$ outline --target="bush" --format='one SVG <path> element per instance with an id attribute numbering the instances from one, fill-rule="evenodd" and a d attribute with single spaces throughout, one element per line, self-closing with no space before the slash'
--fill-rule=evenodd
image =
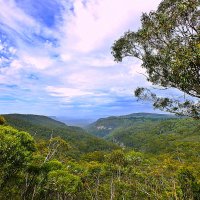
<path id="1" fill-rule="evenodd" d="M 0 116 L 0 125 L 4 125 L 6 122 L 5 118 L 2 116 Z"/>

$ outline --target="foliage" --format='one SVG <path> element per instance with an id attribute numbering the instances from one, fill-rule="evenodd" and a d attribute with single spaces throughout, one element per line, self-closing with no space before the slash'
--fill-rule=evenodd
<path id="1" fill-rule="evenodd" d="M 181 189 L 183 194 L 183 198 L 184 200 L 191 199 L 200 199 L 200 184 L 198 184 L 195 178 L 190 170 L 186 169 L 182 169 L 178 177 L 179 181 L 181 185 Z"/>
<path id="2" fill-rule="evenodd" d="M 0 115 L 0 125 L 4 125 L 6 122 L 5 118 L 4 117 Z"/>
<path id="3" fill-rule="evenodd" d="M 149 121 L 153 121 L 151 122 L 158 121 L 163 121 L 163 120 L 176 118 L 175 116 L 171 115 L 158 114 L 148 113 L 135 113 L 131 114 L 122 116 L 116 116 L 104 118 L 102 118 L 91 124 L 87 127 L 86 128 L 87 131 L 92 134 L 99 137 L 105 137 L 107 136 L 115 130 L 119 128 L 125 128 L 136 125 L 136 124 L 141 123 L 145 123 Z"/>
<path id="4" fill-rule="evenodd" d="M 0 164 L 1 162 L 0 169 L 0 174 L 1 178 L 0 183 L 0 190 L 4 190 L 8 188 L 14 184 L 16 188 L 16 186 L 14 181 L 20 174 L 22 172 L 24 173 L 27 167 L 27 164 L 31 158 L 32 154 L 36 150 L 35 143 L 33 139 L 28 133 L 19 131 L 11 127 L 3 126 L 4 127 L 0 127 Z"/>
<path id="5" fill-rule="evenodd" d="M 114 131 L 107 136 L 107 139 L 111 141 L 115 141 L 116 143 L 123 144 L 124 147 L 129 147 L 145 152 L 158 154 L 162 152 L 163 153 L 173 153 L 177 151 L 176 156 L 179 150 L 185 153 L 185 157 L 195 156 L 195 151 L 197 156 L 200 148 L 200 122 L 192 119 L 172 119 L 170 120 L 159 121 L 151 122 L 151 121 L 143 123 L 138 123 L 133 126 L 125 128 L 122 127 Z"/>
<path id="6" fill-rule="evenodd" d="M 200 118 L 200 102 L 195 100 L 200 98 L 200 91 L 199 87 L 200 83 L 200 66 L 199 23 L 199 0 L 163 0 L 156 11 L 148 14 L 144 13 L 141 18 L 142 27 L 136 32 L 128 31 L 120 39 L 116 41 L 112 47 L 112 53 L 116 61 L 122 61 L 123 58 L 129 56 L 139 58 L 142 62 L 142 67 L 145 68 L 148 76 L 147 80 L 156 85 L 166 88 L 176 88 L 194 98 L 194 100 L 188 99 L 179 100 L 159 97 L 158 96 L 143 88 L 139 88 L 135 91 L 135 95 L 141 99 L 146 99 L 154 101 L 154 107 L 174 113 Z"/>
<path id="7" fill-rule="evenodd" d="M 67 141 L 71 147 L 69 151 L 64 151 L 61 153 L 65 153 L 76 158 L 80 156 L 83 153 L 87 153 L 100 150 L 104 151 L 119 148 L 112 143 L 111 143 L 99 138 L 97 138 L 89 134 L 81 128 L 68 126 L 62 123 L 52 119 L 44 116 L 34 115 L 9 114 L 4 116 L 8 124 L 20 130 L 29 132 L 35 139 L 42 141 L 38 143 L 42 149 L 46 142 L 41 140 L 46 140 L 52 138 L 59 137 Z"/>
<path id="8" fill-rule="evenodd" d="M 139 200 L 154 199 L 163 200 L 167 199 L 186 200 L 186 199 L 197 200 L 200 198 L 200 126 L 199 121 L 185 118 L 183 119 L 175 119 L 148 121 L 138 121 L 133 127 L 121 128 L 116 130 L 108 135 L 108 137 L 114 137 L 125 144 L 123 149 L 119 148 L 108 151 L 101 151 L 101 147 L 98 151 L 90 152 L 81 152 L 82 156 L 74 158 L 67 153 L 71 148 L 68 142 L 64 138 L 52 136 L 50 139 L 46 139 L 37 137 L 35 142 L 32 136 L 25 132 L 17 130 L 9 126 L 0 126 L 0 160 L 1 164 L 0 169 L 0 199 L 33 200 L 62 200 L 66 199 L 73 200 L 111 200 L 132 199 Z"/>
<path id="9" fill-rule="evenodd" d="M 51 171 L 48 175 L 48 181 L 45 189 L 47 190 L 47 193 L 50 193 L 49 199 L 56 199 L 56 198 L 60 199 L 59 196 L 66 199 L 74 199 L 77 195 L 82 184 L 80 179 L 81 178 L 77 176 L 69 173 L 68 171 L 62 170 L 54 170 L 56 171 Z M 50 191 L 52 192 L 49 192 Z"/>

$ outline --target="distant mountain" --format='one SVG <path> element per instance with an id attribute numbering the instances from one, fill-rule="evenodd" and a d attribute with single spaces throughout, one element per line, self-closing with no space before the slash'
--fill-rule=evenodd
<path id="1" fill-rule="evenodd" d="M 104 151 L 110 150 L 118 148 L 117 146 L 112 143 L 106 141 L 89 134 L 83 129 L 79 127 L 72 126 L 68 126 L 63 123 L 48 117 L 39 115 L 33 115 L 13 114 L 9 114 L 7 115 L 3 115 L 9 125 L 14 127 L 19 130 L 27 131 L 28 132 L 32 135 L 37 138 L 44 139 L 48 139 L 52 136 L 51 135 L 55 136 L 59 136 L 71 143 L 74 148 L 81 153 L 84 152 L 89 152 L 101 150 Z"/>
<path id="2" fill-rule="evenodd" d="M 105 118 L 101 118 L 95 122 L 86 127 L 86 130 L 90 133 L 96 136 L 100 137 L 104 137 L 108 135 L 115 130 L 119 128 L 126 128 L 134 125 L 139 123 L 143 123 L 149 121 L 159 121 L 164 120 L 177 118 L 176 116 L 172 115 L 163 114 L 147 113 L 135 113 L 131 114 L 122 116 L 113 116 Z"/>
<path id="3" fill-rule="evenodd" d="M 64 116 L 55 116 L 51 117 L 51 118 L 59 121 L 71 126 L 74 126 L 85 127 L 94 121 L 96 120 L 87 118 L 86 119 L 80 118 L 72 118 Z"/>

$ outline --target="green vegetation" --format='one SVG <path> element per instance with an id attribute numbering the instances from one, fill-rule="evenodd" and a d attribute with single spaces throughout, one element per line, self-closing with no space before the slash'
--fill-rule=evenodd
<path id="1" fill-rule="evenodd" d="M 136 125 L 136 124 L 141 123 L 152 122 L 157 121 L 161 121 L 169 119 L 178 118 L 172 115 L 157 114 L 149 113 L 135 113 L 133 114 L 121 116 L 115 116 L 106 118 L 102 118 L 91 124 L 87 127 L 86 128 L 87 131 L 92 134 L 99 137 L 104 137 L 108 135 L 115 130 L 119 128 L 125 128 Z"/>
<path id="2" fill-rule="evenodd" d="M 4 117 L 2 116 L 0 116 L 0 125 L 2 125 L 6 123 L 6 121 Z"/>
<path id="3" fill-rule="evenodd" d="M 111 143 L 99 138 L 94 137 L 94 136 L 89 134 L 85 131 L 82 129 L 78 127 L 68 126 L 63 123 L 59 122 L 55 120 L 44 116 L 34 115 L 25 115 L 15 114 L 12 114 L 8 115 L 4 115 L 4 117 L 9 125 L 22 131 L 26 131 L 28 132 L 38 141 L 48 140 L 52 137 L 60 137 L 69 142 L 71 146 L 71 148 L 68 154 L 75 157 L 79 156 L 83 153 L 85 153 L 95 151 L 110 151 L 110 150 L 118 148 L 115 144 Z"/>
<path id="4" fill-rule="evenodd" d="M 92 131 L 92 136 L 81 128 L 68 126 L 62 123 L 44 116 L 28 115 L 8 115 L 0 116 L 0 199 L 21 200 L 143 200 L 200 200 L 200 121 L 188 118 L 176 118 L 172 116 L 140 113 L 124 116 L 101 119 L 89 126 L 87 131 Z M 199 31 L 197 25 L 199 1 L 195 0 L 163 0 L 157 11 L 142 15 L 142 27 L 137 33 L 129 32 L 114 44 L 113 51 L 116 60 L 121 61 L 123 57 L 132 56 L 140 58 L 143 62 L 143 67 L 147 69 L 148 80 L 157 85 L 177 88 L 192 96 L 199 98 Z M 136 91 L 136 95 L 144 99 L 153 99 L 155 107 L 177 113 L 199 118 L 199 102 L 195 103 L 187 100 L 183 103 L 165 98 L 160 98 L 141 87 Z M 107 141 L 94 135 L 104 137 Z"/>
<path id="5" fill-rule="evenodd" d="M 18 125 L 20 130 L 13 128 L 7 124 L 0 126 L 0 199 L 32 200 L 62 200 L 66 199 L 73 200 L 110 200 L 133 199 L 140 200 L 153 199 L 164 200 L 168 199 L 185 200 L 200 200 L 200 122 L 188 118 L 180 119 L 160 119 L 161 116 L 146 113 L 148 120 L 141 120 L 141 114 L 132 114 L 131 116 L 139 119 L 133 126 L 117 128 L 106 136 L 106 139 L 117 142 L 122 148 L 112 144 L 109 152 L 107 146 L 109 143 L 98 137 L 97 141 L 101 140 L 104 141 L 104 148 L 92 151 L 93 147 L 89 151 L 84 150 L 72 151 L 74 145 L 82 142 L 81 138 L 75 143 L 66 139 L 69 132 L 64 132 L 60 135 L 57 131 L 65 127 L 70 128 L 70 127 L 43 116 L 21 115 L 4 115 L 8 123 Z M 57 134 L 51 135 L 40 134 L 49 127 L 53 128 L 54 124 Z M 29 128 L 30 131 L 38 127 L 37 134 L 30 134 L 21 130 Z M 93 143 L 95 136 L 88 136 L 87 140 L 83 137 L 85 144 L 91 139 Z M 71 130 L 73 134 L 79 134 L 76 131 L 81 129 L 73 127 Z M 82 130 L 82 134 L 89 135 Z M 123 115 L 120 120 L 125 120 Z M 97 145 L 90 142 L 89 145 Z M 106 123 L 109 124 L 110 117 Z"/>
<path id="6" fill-rule="evenodd" d="M 141 28 L 136 32 L 128 31 L 118 40 L 114 44 L 112 48 L 112 53 L 116 61 L 122 61 L 123 58 L 129 56 L 139 58 L 142 62 L 142 67 L 146 69 L 147 75 L 147 80 L 151 82 L 154 85 L 160 86 L 163 88 L 176 88 L 188 95 L 190 98 L 176 99 L 171 99 L 167 97 L 161 97 L 144 88 L 139 88 L 135 91 L 135 95 L 140 99 L 152 101 L 155 108 L 182 115 L 191 116 L 196 118 L 200 118 L 200 104 L 199 100 L 200 96 L 200 91 L 199 87 L 200 83 L 200 48 L 199 41 L 200 37 L 199 20 L 199 8 L 200 4 L 199 0 L 163 0 L 158 7 L 157 11 L 143 14 L 141 18 Z"/>
<path id="7" fill-rule="evenodd" d="M 185 157 L 192 158 L 189 156 L 195 156 L 200 155 L 200 121 L 189 119 L 174 119 L 170 120 L 151 122 L 141 123 L 141 122 L 127 128 L 121 128 L 117 129 L 108 135 L 107 139 L 115 142 L 124 146 L 133 148 L 139 151 L 150 153 L 158 154 L 163 153 L 176 153 L 180 151 L 185 154 Z"/>

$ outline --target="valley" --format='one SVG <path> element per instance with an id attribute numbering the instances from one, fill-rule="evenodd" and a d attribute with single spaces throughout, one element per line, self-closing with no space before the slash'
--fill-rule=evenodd
<path id="1" fill-rule="evenodd" d="M 9 198 L 21 199 L 21 195 L 25 199 L 57 199 L 58 195 L 68 199 L 82 200 L 97 199 L 107 200 L 112 199 L 179 199 L 199 199 L 200 187 L 200 121 L 188 118 L 182 118 L 169 115 L 165 115 L 146 113 L 134 113 L 130 115 L 102 118 L 83 128 L 67 125 L 54 119 L 45 116 L 37 115 L 27 115 L 17 114 L 1 115 L 5 120 L 0 127 L 0 152 L 4 152 L 0 156 L 1 165 L 0 170 L 1 175 L 0 184 L 1 188 L 0 199 Z M 9 190 L 12 185 L 13 190 Z"/>

